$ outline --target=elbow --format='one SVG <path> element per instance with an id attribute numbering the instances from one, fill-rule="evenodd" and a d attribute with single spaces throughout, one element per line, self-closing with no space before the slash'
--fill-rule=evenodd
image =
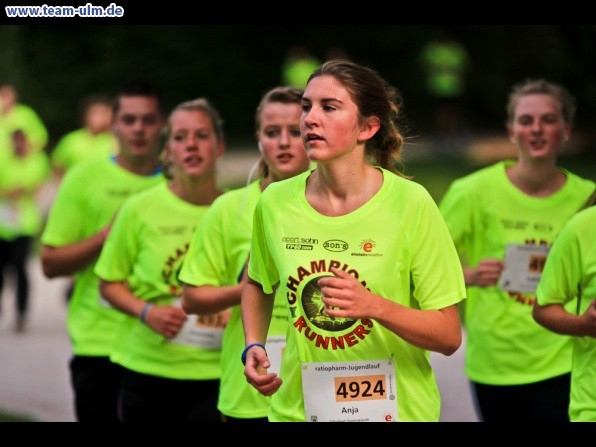
<path id="1" fill-rule="evenodd" d="M 187 314 L 201 314 L 206 313 L 201 305 L 200 301 L 193 296 L 192 286 L 184 286 L 182 295 L 181 300 L 181 307 L 183 311 Z"/>
<path id="2" fill-rule="evenodd" d="M 45 277 L 49 279 L 53 279 L 58 277 L 62 275 L 62 272 L 60 270 L 60 265 L 56 262 L 54 254 L 54 249 L 50 247 L 46 246 L 42 246 L 40 255 L 41 265 L 42 271 Z"/>
<path id="3" fill-rule="evenodd" d="M 183 294 L 181 301 L 181 307 L 183 311 L 187 314 L 192 314 L 196 313 L 195 310 L 194 306 L 193 306 L 189 303 L 188 299 L 184 297 L 184 295 Z"/>
<path id="4" fill-rule="evenodd" d="M 46 260 L 45 261 L 42 257 L 41 263 L 42 271 L 45 277 L 49 279 L 53 279 L 58 277 L 59 276 L 60 276 L 57 270 L 53 267 L 51 263 Z"/>
<path id="5" fill-rule="evenodd" d="M 536 302 L 535 302 L 532 309 L 532 317 L 537 324 L 544 327 L 544 321 L 542 317 L 543 316 L 542 311 L 543 307 L 541 306 Z"/>
<path id="6" fill-rule="evenodd" d="M 100 278 L 99 279 L 99 284 L 98 288 L 100 293 L 102 297 L 107 300 L 109 295 L 108 290 L 108 283 L 104 280 Z"/>
<path id="7" fill-rule="evenodd" d="M 446 356 L 450 356 L 454 354 L 460 347 L 462 343 L 463 339 L 461 330 L 457 332 L 457 333 L 450 337 L 446 338 L 446 342 L 442 347 L 440 353 Z"/>

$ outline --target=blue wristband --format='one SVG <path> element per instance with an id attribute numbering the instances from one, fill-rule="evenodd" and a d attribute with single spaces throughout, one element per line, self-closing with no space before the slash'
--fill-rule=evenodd
<path id="1" fill-rule="evenodd" d="M 256 342 L 252 343 L 251 343 L 245 347 L 242 353 L 241 358 L 242 364 L 245 366 L 247 353 L 249 349 L 255 346 L 261 347 L 262 349 L 266 351 L 266 350 L 265 346 L 262 343 Z"/>
<path id="2" fill-rule="evenodd" d="M 141 322 L 146 324 L 147 322 L 147 317 L 149 313 L 149 311 L 153 308 L 153 304 L 149 303 L 146 303 L 143 308 L 139 318 Z"/>

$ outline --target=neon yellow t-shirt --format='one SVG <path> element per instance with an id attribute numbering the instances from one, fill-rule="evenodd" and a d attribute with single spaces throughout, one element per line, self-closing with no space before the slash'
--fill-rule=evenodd
<path id="1" fill-rule="evenodd" d="M 49 179 L 50 170 L 48 156 L 43 152 L 33 152 L 22 158 L 10 155 L 0 163 L 0 192 L 23 188 L 25 192 L 21 197 L 14 199 L 3 197 L 3 193 L 0 193 L 0 239 L 12 240 L 19 236 L 37 236 L 41 230 L 43 216 L 36 197 L 37 192 Z"/>
<path id="2" fill-rule="evenodd" d="M 454 245 L 434 200 L 421 185 L 382 169 L 384 179 L 382 187 L 373 198 L 356 210 L 343 216 L 331 217 L 321 215 L 312 208 L 305 198 L 306 181 L 310 172 L 271 185 L 263 192 L 255 210 L 248 276 L 261 284 L 265 293 L 272 293 L 274 285 L 279 283 L 278 293 L 285 298 L 289 324 L 280 374 L 284 382 L 272 398 L 268 417 L 272 421 L 305 421 L 305 405 L 303 393 L 302 366 L 305 362 L 338 362 L 392 359 L 395 381 L 396 421 L 438 421 L 440 416 L 440 395 L 427 351 L 413 346 L 373 320 L 367 319 L 356 320 L 334 319 L 321 314 L 320 291 L 316 283 L 321 276 L 328 275 L 330 266 L 336 266 L 355 276 L 374 293 L 409 307 L 421 309 L 439 309 L 456 304 L 465 298 L 463 274 Z"/>
<path id="3" fill-rule="evenodd" d="M 20 129 L 25 133 L 34 151 L 40 151 L 44 149 L 48 141 L 48 131 L 40 117 L 31 107 L 21 103 L 14 105 L 8 114 L 4 115 L 0 115 L 0 125 L 6 129 L 6 135 L 9 136 L 12 131 Z M 9 139 L 6 143 L 10 143 Z M 0 145 L 3 143 L 0 140 Z"/>
<path id="4" fill-rule="evenodd" d="M 248 257 L 253 221 L 253 214 L 256 203 L 261 194 L 260 187 L 261 179 L 246 187 L 227 192 L 216 200 L 199 225 L 180 272 L 179 279 L 185 283 L 196 286 L 203 285 L 221 286 L 237 284 Z M 267 417 L 270 398 L 262 395 L 246 381 L 240 356 L 245 344 L 240 305 L 232 306 L 230 318 L 225 329 L 222 350 L 222 372 L 218 404 L 218 409 L 225 415 L 237 418 L 260 418 Z M 288 322 L 284 301 L 280 298 L 275 301 L 272 321 L 268 331 L 269 336 L 285 337 Z"/>
<path id="5" fill-rule="evenodd" d="M 509 181 L 505 169 L 515 162 L 504 160 L 453 182 L 442 199 L 440 207 L 455 244 L 467 266 L 476 266 L 481 259 L 488 258 L 504 259 L 508 244 L 528 245 L 535 244 L 551 246 L 564 224 L 586 201 L 594 189 L 594 182 L 563 170 L 568 178 L 565 185 L 552 196 L 538 198 L 524 194 Z M 571 370 L 571 338 L 551 332 L 534 321 L 531 314 L 535 294 L 524 292 L 508 292 L 497 287 L 469 287 L 466 303 L 465 323 L 467 331 L 467 348 L 465 362 L 465 372 L 472 381 L 492 385 L 512 385 L 533 383 L 567 373 Z"/>
<path id="6" fill-rule="evenodd" d="M 113 133 L 109 132 L 102 132 L 94 135 L 85 128 L 81 128 L 68 133 L 60 139 L 51 154 L 51 162 L 54 167 L 62 169 L 66 171 L 76 164 L 94 157 L 108 157 L 117 153 L 118 147 L 117 140 Z"/>
<path id="7" fill-rule="evenodd" d="M 157 305 L 171 305 L 181 298 L 182 286 L 178 274 L 196 227 L 210 206 L 197 206 L 184 201 L 171 192 L 167 184 L 163 183 L 133 196 L 122 205 L 95 267 L 95 272 L 99 277 L 109 281 L 126 281 L 131 292 L 137 297 Z M 127 316 L 111 356 L 112 361 L 137 372 L 166 378 L 196 380 L 218 379 L 221 374 L 220 359 L 221 349 L 210 349 L 171 342 L 138 319 Z"/>
<path id="8" fill-rule="evenodd" d="M 571 302 L 576 307 L 578 291 L 578 284 L 581 284 L 582 295 L 578 315 L 583 314 L 596 296 L 596 238 L 594 237 L 596 225 L 596 206 L 592 206 L 573 216 L 562 229 L 554 243 L 547 259 L 536 293 L 538 303 L 542 305 L 555 304 L 565 305 Z M 596 338 L 585 336 L 573 338 L 572 374 L 569 414 L 571 422 L 596 422 Z"/>
<path id="9" fill-rule="evenodd" d="M 58 247 L 69 245 L 87 238 L 105 228 L 112 220 L 117 211 L 126 198 L 155 184 L 164 182 L 164 178 L 160 171 L 148 176 L 136 175 L 122 168 L 113 159 L 100 159 L 88 161 L 76 166 L 66 174 L 60 186 L 49 214 L 41 239 L 43 244 Z M 68 330 L 75 354 L 83 356 L 109 356 L 115 339 L 115 332 L 123 318 L 123 314 L 109 306 L 99 293 L 99 281 L 93 270 L 95 262 L 76 273 L 74 291 L 68 306 L 67 322 Z"/>
<path id="10" fill-rule="evenodd" d="M 463 46 L 458 42 L 454 41 L 445 42 L 441 41 L 434 41 L 428 43 L 423 49 L 420 57 L 420 61 L 427 75 L 426 81 L 427 89 L 433 96 L 441 98 L 451 98 L 461 96 L 465 89 L 465 73 L 469 65 L 469 57 L 467 52 Z"/>
<path id="11" fill-rule="evenodd" d="M 318 68 L 321 63 L 319 60 L 313 57 L 307 57 L 309 58 L 304 58 L 289 60 L 284 63 L 282 70 L 283 83 L 286 85 L 293 86 L 300 88 L 304 88 L 310 75 Z"/>

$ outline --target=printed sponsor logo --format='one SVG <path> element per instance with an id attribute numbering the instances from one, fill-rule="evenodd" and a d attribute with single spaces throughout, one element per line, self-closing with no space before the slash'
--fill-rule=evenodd
<path id="1" fill-rule="evenodd" d="M 553 230 L 553 226 L 547 223 L 537 223 L 535 224 L 534 225 L 534 229 L 540 232 L 552 232 Z"/>
<path id="2" fill-rule="evenodd" d="M 504 228 L 514 230 L 524 230 L 526 229 L 528 225 L 528 221 L 517 221 L 505 219 L 502 219 L 501 221 Z"/>
<path id="3" fill-rule="evenodd" d="M 314 246 L 318 244 L 318 239 L 314 238 L 306 237 L 301 237 L 297 236 L 295 237 L 291 237 L 283 236 L 282 239 L 282 243 L 284 243 L 286 249 L 291 250 L 313 250 Z"/>
<path id="4" fill-rule="evenodd" d="M 312 245 L 302 244 L 286 244 L 285 248 L 291 250 L 313 250 L 313 246 Z"/>
<path id="5" fill-rule="evenodd" d="M 318 243 L 318 239 L 314 238 L 306 237 L 284 237 L 286 236 L 282 237 L 282 242 L 287 243 L 293 243 L 310 244 L 317 245 Z"/>
<path id="6" fill-rule="evenodd" d="M 376 243 L 371 239 L 365 239 L 367 240 L 363 240 L 360 244 L 360 248 L 365 252 L 368 253 L 372 252 L 372 251 L 376 245 Z"/>
<path id="7" fill-rule="evenodd" d="M 371 239 L 365 239 L 358 245 L 362 252 L 355 252 L 351 253 L 351 256 L 367 256 L 380 257 L 384 254 L 376 253 L 372 253 L 375 249 L 376 245 L 375 241 Z"/>
<path id="8" fill-rule="evenodd" d="M 329 251 L 334 252 L 342 252 L 348 249 L 349 248 L 349 244 L 343 241 L 339 240 L 328 240 L 323 243 L 323 248 L 324 248 Z"/>

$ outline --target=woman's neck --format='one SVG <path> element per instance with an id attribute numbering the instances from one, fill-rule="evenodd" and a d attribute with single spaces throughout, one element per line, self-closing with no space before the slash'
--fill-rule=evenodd
<path id="1" fill-rule="evenodd" d="M 335 165 L 331 166 L 327 165 L 318 166 L 309 177 L 307 181 L 306 193 L 307 199 L 313 208 L 322 214 L 330 216 L 337 216 L 346 214 L 355 210 L 371 199 L 379 190 L 383 182 L 383 175 L 381 171 L 367 164 L 361 164 L 356 166 L 346 165 L 340 166 Z"/>
<path id="2" fill-rule="evenodd" d="M 521 161 L 516 164 L 508 168 L 506 172 L 509 179 L 518 189 L 531 196 L 538 197 L 546 197 L 552 195 L 562 188 L 566 181 L 566 176 L 557 166 L 552 164 L 544 165 L 533 165 L 525 164 Z"/>
<path id="3" fill-rule="evenodd" d="M 169 189 L 177 196 L 183 200 L 194 205 L 209 205 L 219 196 L 223 193 L 217 186 L 214 177 L 205 178 L 189 177 L 174 177 L 168 184 Z"/>

